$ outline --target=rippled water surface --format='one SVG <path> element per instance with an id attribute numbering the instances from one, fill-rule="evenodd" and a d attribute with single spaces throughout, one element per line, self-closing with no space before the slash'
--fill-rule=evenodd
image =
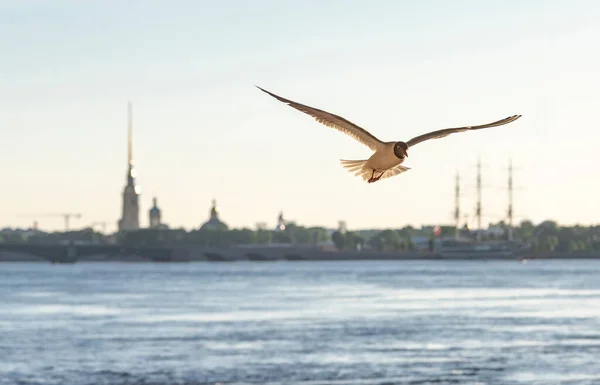
<path id="1" fill-rule="evenodd" d="M 0 263 L 0 384 L 107 385 L 136 384 L 374 384 L 600 384 L 600 261 L 577 261 L 489 262 L 449 261 L 406 262 L 320 262 L 141 264 L 82 263 L 73 265 L 25 264 Z"/>

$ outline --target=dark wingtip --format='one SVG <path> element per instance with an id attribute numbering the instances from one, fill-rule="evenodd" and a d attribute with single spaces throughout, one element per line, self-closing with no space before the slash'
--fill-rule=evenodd
<path id="1" fill-rule="evenodd" d="M 291 101 L 288 100 L 279 96 L 256 85 L 255 85 L 257 88 L 271 96 L 280 101 L 289 104 Z"/>

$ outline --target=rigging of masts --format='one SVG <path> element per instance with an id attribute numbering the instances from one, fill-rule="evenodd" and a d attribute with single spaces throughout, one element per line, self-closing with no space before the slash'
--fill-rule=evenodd
<path id="1" fill-rule="evenodd" d="M 512 241 L 514 237 L 514 185 L 514 174 L 515 168 L 512 159 L 509 159 L 508 169 L 502 168 L 504 170 L 508 170 L 507 187 L 495 187 L 508 192 L 508 199 L 505 214 L 493 215 L 494 220 L 501 220 L 505 230 L 505 236 L 508 241 Z M 476 242 L 482 242 L 483 234 L 482 222 L 483 218 L 482 201 L 482 191 L 483 187 L 482 178 L 482 166 L 481 159 L 479 157 L 477 163 L 476 187 L 475 219 L 476 221 Z M 454 214 L 455 224 L 457 228 L 460 214 L 459 205 L 459 199 L 460 189 L 458 172 L 456 176 L 455 199 L 455 210 Z"/>

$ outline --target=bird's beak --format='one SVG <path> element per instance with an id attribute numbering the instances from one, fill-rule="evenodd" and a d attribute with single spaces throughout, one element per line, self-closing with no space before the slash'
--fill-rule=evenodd
<path id="1" fill-rule="evenodd" d="M 408 157 L 408 153 L 406 152 L 404 152 L 405 157 Z"/>

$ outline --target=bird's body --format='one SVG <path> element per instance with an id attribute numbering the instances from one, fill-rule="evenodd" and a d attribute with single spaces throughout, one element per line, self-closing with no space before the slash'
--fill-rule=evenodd
<path id="1" fill-rule="evenodd" d="M 498 121 L 482 125 L 443 129 L 427 133 L 413 138 L 406 142 L 401 141 L 393 142 L 383 142 L 364 129 L 341 117 L 316 108 L 304 105 L 276 95 L 257 86 L 262 91 L 300 111 L 314 117 L 318 122 L 347 134 L 368 147 L 374 152 L 368 160 L 341 160 L 342 166 L 370 183 L 397 175 L 411 169 L 402 165 L 406 157 L 408 148 L 430 139 L 441 138 L 456 132 L 460 132 L 504 125 L 517 120 L 522 115 L 514 115 Z"/>
<path id="2" fill-rule="evenodd" d="M 384 144 L 382 149 L 375 152 L 372 155 L 367 161 L 365 165 L 366 166 L 376 170 L 377 171 L 387 170 L 397 166 L 403 163 L 404 159 L 400 159 L 396 157 L 393 150 L 394 148 L 394 142 L 388 142 Z"/>
<path id="3" fill-rule="evenodd" d="M 394 148 L 395 142 L 387 142 L 382 145 L 380 150 L 375 151 L 367 160 L 341 160 L 341 165 L 349 171 L 355 173 L 355 175 L 360 176 L 367 181 L 371 179 L 374 181 L 387 178 L 409 170 L 410 168 L 401 166 L 405 159 L 398 158 L 394 153 Z"/>

